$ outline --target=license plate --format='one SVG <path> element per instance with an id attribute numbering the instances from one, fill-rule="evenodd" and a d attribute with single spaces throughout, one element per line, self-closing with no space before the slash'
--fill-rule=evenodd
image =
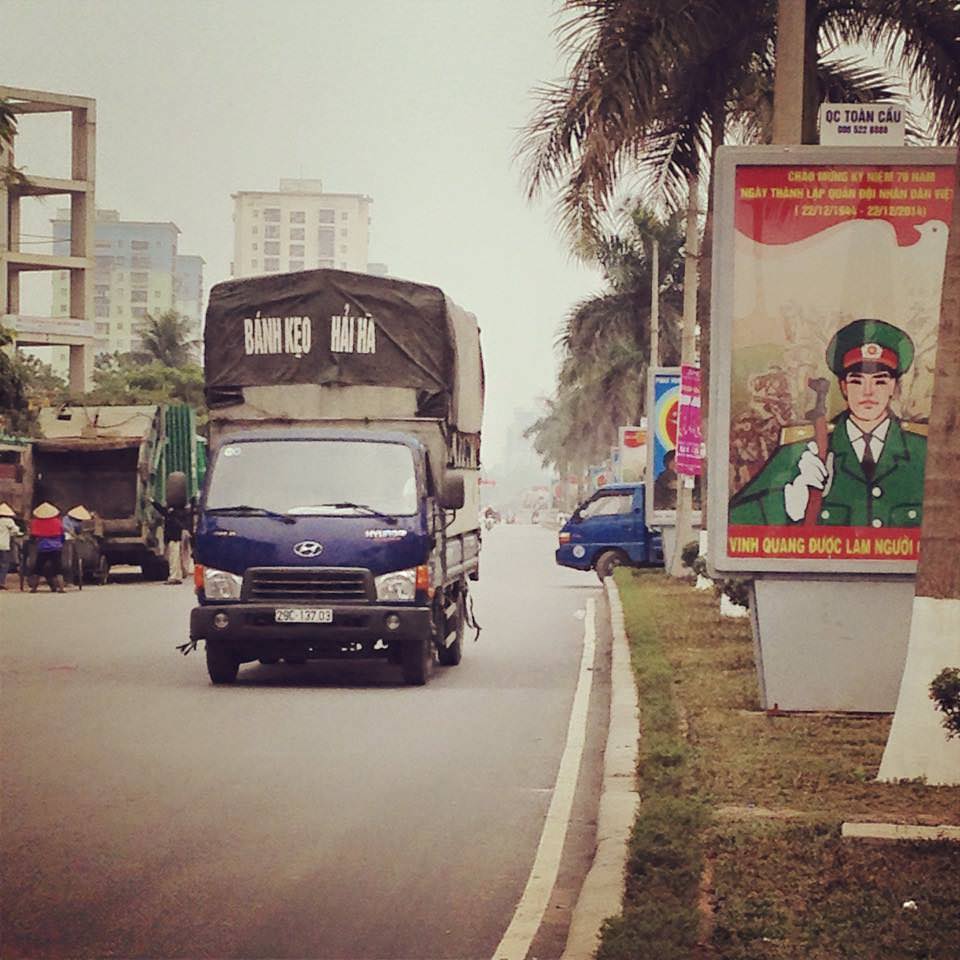
<path id="1" fill-rule="evenodd" d="M 333 610 L 329 608 L 280 608 L 275 610 L 275 622 L 280 623 L 333 623 Z"/>

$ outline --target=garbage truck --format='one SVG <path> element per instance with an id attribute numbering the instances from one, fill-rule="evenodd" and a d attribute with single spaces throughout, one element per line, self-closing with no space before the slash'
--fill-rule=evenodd
<path id="1" fill-rule="evenodd" d="M 112 405 L 91 406 L 67 404 L 40 409 L 38 420 L 40 437 L 32 440 L 29 485 L 31 506 L 48 501 L 64 512 L 80 504 L 92 514 L 91 531 L 97 545 L 96 568 L 88 572 L 103 583 L 112 564 L 138 565 L 148 581 L 167 578 L 162 517 L 153 504 L 166 502 L 169 483 L 177 487 L 176 496 L 188 502 L 197 496 L 205 465 L 205 440 L 198 435 L 196 411 L 188 404 Z"/>
<path id="2" fill-rule="evenodd" d="M 211 459 L 199 505 L 195 542 L 197 604 L 190 619 L 190 650 L 205 640 L 207 670 L 212 684 L 233 684 L 242 664 L 348 659 L 383 660 L 395 665 L 407 685 L 427 684 L 436 662 L 449 667 L 460 663 L 471 609 L 468 585 L 480 577 L 479 480 L 483 377 L 479 330 L 476 319 L 435 286 L 352 272 L 323 269 L 226 281 L 212 287 L 205 322 L 205 379 Z"/>

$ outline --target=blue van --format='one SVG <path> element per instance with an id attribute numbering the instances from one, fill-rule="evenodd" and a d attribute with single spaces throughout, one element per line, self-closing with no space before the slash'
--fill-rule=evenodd
<path id="1" fill-rule="evenodd" d="M 663 566 L 663 547 L 661 533 L 648 527 L 645 522 L 645 496 L 643 483 L 620 483 L 602 486 L 586 501 L 579 506 L 559 531 L 559 544 L 556 554 L 556 563 L 583 571 L 594 569 L 602 581 L 618 566 Z"/>

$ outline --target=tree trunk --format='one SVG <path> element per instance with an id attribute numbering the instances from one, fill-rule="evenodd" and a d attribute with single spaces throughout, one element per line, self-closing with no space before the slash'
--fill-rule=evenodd
<path id="1" fill-rule="evenodd" d="M 696 340 L 695 331 L 697 308 L 699 227 L 698 221 L 699 181 L 697 174 L 689 174 L 687 179 L 688 185 L 688 200 L 685 243 L 683 325 L 681 345 L 681 365 L 689 365 L 696 363 Z M 683 547 L 694 539 L 692 500 L 692 488 L 686 485 L 686 478 L 678 475 L 674 549 L 670 562 L 669 572 L 672 577 L 686 576 L 681 557 Z"/>
<path id="2" fill-rule="evenodd" d="M 906 663 L 895 714 L 878 776 L 882 781 L 923 778 L 930 784 L 960 784 L 960 738 L 948 739 L 942 718 L 927 695 L 931 681 L 945 667 L 960 667 L 960 515 L 957 479 L 960 474 L 960 149 L 955 164 L 953 208 L 946 258 L 925 472 L 924 511 L 918 571 Z"/>
<path id="3" fill-rule="evenodd" d="M 706 213 L 702 245 L 700 249 L 700 263 L 697 305 L 697 323 L 699 327 L 701 379 L 701 429 L 705 447 L 709 449 L 709 409 L 712 332 L 712 253 L 714 200 L 713 191 L 717 149 L 723 143 L 725 134 L 725 115 L 722 108 L 711 117 L 711 137 L 710 180 L 708 188 Z M 704 462 L 704 469 L 700 479 L 700 490 L 703 525 L 706 525 L 708 489 L 707 466 Z"/>
<path id="4" fill-rule="evenodd" d="M 774 95 L 773 144 L 795 144 L 801 142 L 803 127 L 805 72 L 805 40 L 807 32 L 807 0 L 778 0 L 778 9 Z"/>
<path id="5" fill-rule="evenodd" d="M 657 237 L 651 237 L 651 273 L 650 336 L 649 367 L 656 368 L 659 364 L 659 301 L 660 297 L 659 243 Z"/>
<path id="6" fill-rule="evenodd" d="M 960 151 L 958 151 L 952 219 L 949 235 L 943 289 L 925 472 L 924 513 L 916 590 L 916 595 L 924 597 L 960 599 L 960 512 L 957 479 L 960 474 L 960 198 Z"/>

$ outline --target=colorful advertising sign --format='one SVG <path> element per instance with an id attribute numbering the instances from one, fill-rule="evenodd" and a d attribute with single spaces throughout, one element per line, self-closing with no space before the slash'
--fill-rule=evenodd
<path id="1" fill-rule="evenodd" d="M 617 449 L 618 479 L 622 482 L 639 482 L 643 480 L 646 472 L 647 460 L 647 438 L 646 417 L 639 426 L 620 426 L 619 431 L 619 445 Z"/>
<path id="2" fill-rule="evenodd" d="M 712 527 L 722 534 L 712 561 L 718 570 L 820 571 L 901 573 L 915 570 L 923 509 L 923 480 L 947 231 L 953 199 L 951 150 L 910 148 L 872 151 L 798 147 L 725 150 L 718 167 L 714 275 L 714 323 L 710 475 Z"/>
<path id="3" fill-rule="evenodd" d="M 678 436 L 681 379 L 679 367 L 650 368 L 648 378 L 648 397 L 647 408 L 651 415 L 648 419 L 650 423 L 647 476 L 651 480 L 646 487 L 646 504 L 647 522 L 651 525 L 671 525 L 675 523 L 677 491 L 676 452 Z"/>

